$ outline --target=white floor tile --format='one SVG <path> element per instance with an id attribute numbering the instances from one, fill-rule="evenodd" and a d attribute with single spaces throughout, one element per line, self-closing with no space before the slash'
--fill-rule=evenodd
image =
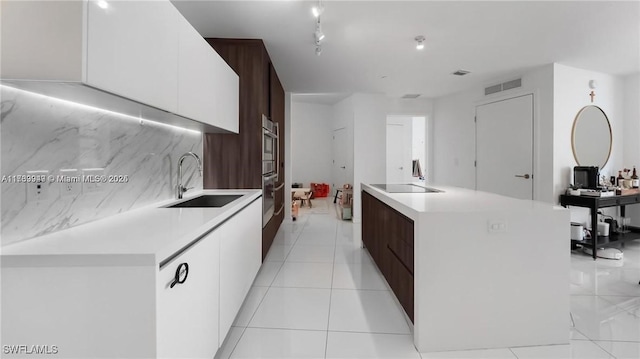
<path id="1" fill-rule="evenodd" d="M 334 257 L 335 248 L 328 246 L 311 246 L 301 245 L 300 246 L 298 242 L 292 249 L 287 258 L 287 262 L 299 262 L 322 263 L 333 263 Z"/>
<path id="2" fill-rule="evenodd" d="M 326 330 L 329 312 L 330 289 L 286 288 L 271 287 L 258 308 L 249 324 L 249 327 L 292 329 Z"/>
<path id="3" fill-rule="evenodd" d="M 345 290 L 333 289 L 331 296 L 331 308 L 329 326 L 329 330 L 338 331 L 346 331 L 376 333 L 399 334 L 411 334 L 410 329 L 405 320 L 404 315 L 391 297 L 391 293 L 387 291 Z"/>
<path id="4" fill-rule="evenodd" d="M 414 346 L 412 335 L 383 334 L 363 333 L 331 332 L 328 333 L 326 359 L 369 358 L 391 358 L 395 359 L 406 358 L 413 358 L 420 359 L 420 356 Z"/>
<path id="5" fill-rule="evenodd" d="M 270 286 L 273 281 L 278 273 L 284 262 L 268 261 L 264 261 L 254 281 L 253 286 Z"/>
<path id="6" fill-rule="evenodd" d="M 263 261 L 270 261 L 283 262 L 286 258 L 293 246 L 290 245 L 272 244 L 267 255 Z"/>
<path id="7" fill-rule="evenodd" d="M 620 308 L 630 312 L 635 315 L 640 317 L 640 296 L 636 296 L 632 297 L 628 296 L 598 296 L 601 298 L 613 304 Z"/>
<path id="8" fill-rule="evenodd" d="M 297 246 L 307 245 L 308 246 L 335 246 L 335 229 L 333 232 L 324 230 L 318 231 L 312 231 L 305 229 L 300 235 L 296 243 Z"/>
<path id="9" fill-rule="evenodd" d="M 640 341 L 640 317 L 635 316 L 631 313 L 620 308 L 598 297 L 588 296 L 583 297 L 579 296 L 571 296 L 571 310 L 575 324 L 575 328 L 590 339 L 595 340 L 632 341 Z"/>
<path id="10" fill-rule="evenodd" d="M 382 290 L 388 290 L 387 284 L 378 270 L 373 264 L 364 261 L 361 263 L 334 263 L 333 280 L 333 288 L 342 289 L 359 289 Z"/>
<path id="11" fill-rule="evenodd" d="M 230 358 L 232 352 L 236 346 L 242 335 L 245 328 L 235 327 L 231 327 L 231 328 L 220 348 L 213 359 L 226 359 Z"/>
<path id="12" fill-rule="evenodd" d="M 301 229 L 298 231 L 294 231 L 294 232 L 286 230 L 280 230 L 277 232 L 273 242 L 273 244 L 286 245 L 293 245 L 296 241 L 297 240 L 300 233 Z"/>
<path id="13" fill-rule="evenodd" d="M 268 287 L 259 287 L 253 286 L 247 295 L 241 308 L 235 320 L 233 325 L 239 327 L 246 327 L 249 323 L 253 315 L 263 299 L 265 295 L 269 289 Z"/>
<path id="14" fill-rule="evenodd" d="M 527 347 L 511 348 L 517 357 L 519 359 L 577 359 L 600 358 L 607 359 L 612 358 L 608 353 L 591 341 L 571 341 L 569 345 L 538 346 L 534 347 Z"/>
<path id="15" fill-rule="evenodd" d="M 272 329 L 252 328 L 247 328 L 241 338 L 232 354 L 231 358 L 241 358 L 254 359 L 263 358 L 294 359 L 311 358 L 315 359 L 324 358 L 326 339 L 326 331 L 311 331 Z"/>
<path id="16" fill-rule="evenodd" d="M 292 262 L 287 261 L 282 267 L 272 284 L 275 287 L 290 287 L 313 288 L 331 288 L 333 267 L 331 263 L 314 263 Z"/>
<path id="17" fill-rule="evenodd" d="M 576 329 L 574 328 L 570 328 L 570 332 L 569 339 L 572 340 L 589 340 L 588 338 L 581 333 Z"/>
<path id="18" fill-rule="evenodd" d="M 613 356 L 618 359 L 636 359 L 640 358 L 640 342 L 624 342 L 602 341 L 596 341 L 595 343 L 603 349 Z"/>
<path id="19" fill-rule="evenodd" d="M 421 353 L 422 359 L 518 359 L 510 350 L 505 348 L 506 349 L 488 349 L 480 350 L 458 351 L 441 352 Z"/>
<path id="20" fill-rule="evenodd" d="M 338 246 L 336 248 L 336 252 L 335 263 L 360 263 L 364 262 L 373 263 L 366 249 L 358 247 Z"/>

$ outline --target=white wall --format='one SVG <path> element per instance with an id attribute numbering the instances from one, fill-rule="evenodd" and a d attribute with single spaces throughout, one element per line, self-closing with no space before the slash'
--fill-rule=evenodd
<path id="1" fill-rule="evenodd" d="M 623 97 L 624 101 L 623 106 L 624 111 L 623 160 L 624 165 L 628 167 L 634 165 L 640 170 L 640 78 L 640 74 L 635 74 L 624 78 L 624 85 Z M 640 226 L 640 206 L 627 206 L 627 214 L 631 219 L 631 224 L 635 226 Z"/>
<path id="2" fill-rule="evenodd" d="M 332 106 L 319 104 L 299 102 L 293 101 L 291 105 L 291 152 L 292 182 L 302 183 L 306 188 L 311 182 L 318 183 L 332 183 L 332 137 L 333 111 Z"/>
<path id="3" fill-rule="evenodd" d="M 433 112 L 434 182 L 473 189 L 475 188 L 475 124 L 474 119 L 476 106 L 529 93 L 534 94 L 534 199 L 552 203 L 556 201 L 553 196 L 553 65 L 549 64 L 529 71 L 519 76 L 515 75 L 507 78 L 496 79 L 486 85 L 491 85 L 516 78 L 522 77 L 522 88 L 510 90 L 484 97 L 484 87 L 473 88 L 466 91 L 435 99 Z"/>
<path id="4" fill-rule="evenodd" d="M 577 114 L 583 107 L 591 104 L 598 106 L 607 114 L 613 133 L 612 151 L 608 162 L 601 170 L 601 175 L 611 176 L 624 166 L 631 166 L 623 163 L 624 135 L 624 110 L 623 106 L 624 96 L 624 82 L 622 78 L 601 73 L 555 64 L 554 69 L 554 200 L 559 201 L 559 196 L 564 192 L 569 184 L 573 182 L 573 167 L 577 165 L 572 152 L 571 139 L 573 123 Z M 589 220 L 588 210 L 581 208 L 571 208 L 571 220 L 584 223 Z M 592 104 L 590 99 L 589 94 L 591 90 L 588 85 L 590 80 L 597 80 L 596 96 Z M 612 210 L 608 210 L 610 215 L 616 213 Z"/>
<path id="5" fill-rule="evenodd" d="M 333 107 L 333 119 L 331 128 L 332 132 L 337 130 L 344 129 L 346 136 L 345 152 L 337 152 L 332 146 L 332 158 L 335 158 L 338 163 L 344 163 L 347 168 L 343 171 L 337 174 L 336 169 L 333 165 L 331 174 L 332 178 L 330 183 L 335 184 L 338 186 L 345 183 L 354 184 L 353 170 L 354 166 L 354 149 L 353 144 L 354 132 L 354 116 L 353 97 L 351 96 L 337 103 Z M 335 188 L 330 188 L 331 195 L 335 194 Z M 340 177 L 341 174 L 346 174 L 345 178 Z"/>
<path id="6" fill-rule="evenodd" d="M 621 78 L 601 73 L 555 64 L 554 73 L 554 173 L 554 195 L 557 199 L 572 181 L 573 167 L 577 165 L 572 152 L 571 139 L 573 123 L 577 114 L 584 106 L 591 105 L 599 106 L 608 116 L 613 134 L 612 152 L 606 166 L 600 169 L 601 175 L 610 176 L 616 173 L 623 165 L 623 148 L 624 118 L 623 111 L 624 83 Z M 590 80 L 597 80 L 596 96 L 592 104 L 589 95 L 591 90 L 588 85 Z"/>
<path id="7" fill-rule="evenodd" d="M 350 100 L 353 117 L 353 171 L 354 199 L 353 220 L 356 224 L 361 221 L 360 189 L 360 183 L 384 183 L 386 176 L 386 120 L 388 115 L 411 115 L 424 116 L 430 119 L 432 115 L 432 101 L 428 99 L 418 99 L 410 100 L 394 99 L 378 94 L 355 94 L 346 100 Z M 429 133 L 430 124 L 428 120 L 426 132 Z M 430 155 L 429 142 L 426 151 Z M 343 108 L 342 111 L 348 113 L 348 110 Z"/>
<path id="8" fill-rule="evenodd" d="M 285 176 L 284 197 L 285 195 L 284 202 L 285 212 L 284 221 L 290 221 L 292 218 L 291 207 L 289 202 L 290 198 L 288 192 L 293 182 L 292 177 L 292 167 L 291 163 L 292 149 L 292 123 L 291 118 L 292 100 L 292 96 L 290 92 L 285 92 L 285 115 L 284 120 L 285 126 L 285 130 L 283 134 L 284 138 L 284 158 L 285 166 L 284 170 Z"/>

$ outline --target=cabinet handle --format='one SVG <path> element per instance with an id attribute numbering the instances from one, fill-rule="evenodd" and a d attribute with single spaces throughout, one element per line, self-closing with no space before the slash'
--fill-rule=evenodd
<path id="1" fill-rule="evenodd" d="M 280 215 L 280 214 L 284 209 L 284 204 L 283 204 L 280 209 L 281 210 L 279 210 L 273 215 L 274 217 Z"/>
<path id="2" fill-rule="evenodd" d="M 176 284 L 181 284 L 185 282 L 187 278 L 189 270 L 189 268 L 188 263 L 184 262 L 186 263 L 181 263 L 177 268 L 175 274 L 174 279 L 169 288 L 173 288 Z M 184 267 L 184 272 L 183 270 Z"/>

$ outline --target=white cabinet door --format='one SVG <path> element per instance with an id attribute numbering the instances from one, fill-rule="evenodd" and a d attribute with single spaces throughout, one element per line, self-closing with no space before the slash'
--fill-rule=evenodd
<path id="1" fill-rule="evenodd" d="M 177 257 L 159 271 L 157 294 L 157 335 L 158 357 L 163 358 L 213 358 L 219 346 L 218 340 L 219 278 L 219 241 L 215 230 Z M 172 287 L 177 270 L 181 270 L 180 279 L 184 279 L 184 283 L 177 283 Z M 185 274 L 186 268 L 188 264 L 188 270 Z"/>
<path id="2" fill-rule="evenodd" d="M 220 344 L 224 340 L 253 282 L 261 264 L 262 226 L 262 202 L 260 198 L 238 213 L 217 229 L 220 241 Z"/>
<path id="3" fill-rule="evenodd" d="M 178 12 L 169 1 L 110 1 L 108 7 L 103 9 L 94 1 L 90 1 L 88 5 L 87 32 L 87 53 L 86 84 L 149 105 L 168 111 L 177 112 L 178 60 Z"/>
<path id="4" fill-rule="evenodd" d="M 238 133 L 239 109 L 239 78 L 235 73 L 215 51 L 183 17 L 179 16 L 180 39 L 178 77 L 179 75 L 178 92 L 178 110 L 181 115 L 233 132 Z"/>

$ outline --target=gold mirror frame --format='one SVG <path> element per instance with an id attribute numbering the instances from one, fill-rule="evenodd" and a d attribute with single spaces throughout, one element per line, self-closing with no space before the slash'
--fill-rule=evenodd
<path id="1" fill-rule="evenodd" d="M 577 164 L 581 166 L 597 166 L 601 169 L 606 165 L 611 155 L 612 145 L 613 141 L 611 125 L 607 115 L 599 106 L 592 105 L 588 105 L 583 107 L 577 114 L 574 120 L 572 128 L 571 141 L 572 150 L 574 158 Z M 588 108 L 594 108 L 600 111 L 606 123 L 608 131 L 608 138 L 609 144 L 607 153 L 606 158 L 602 164 L 598 163 L 581 163 L 576 148 L 576 129 L 583 114 Z M 597 141 L 595 140 L 591 139 L 593 141 Z"/>

